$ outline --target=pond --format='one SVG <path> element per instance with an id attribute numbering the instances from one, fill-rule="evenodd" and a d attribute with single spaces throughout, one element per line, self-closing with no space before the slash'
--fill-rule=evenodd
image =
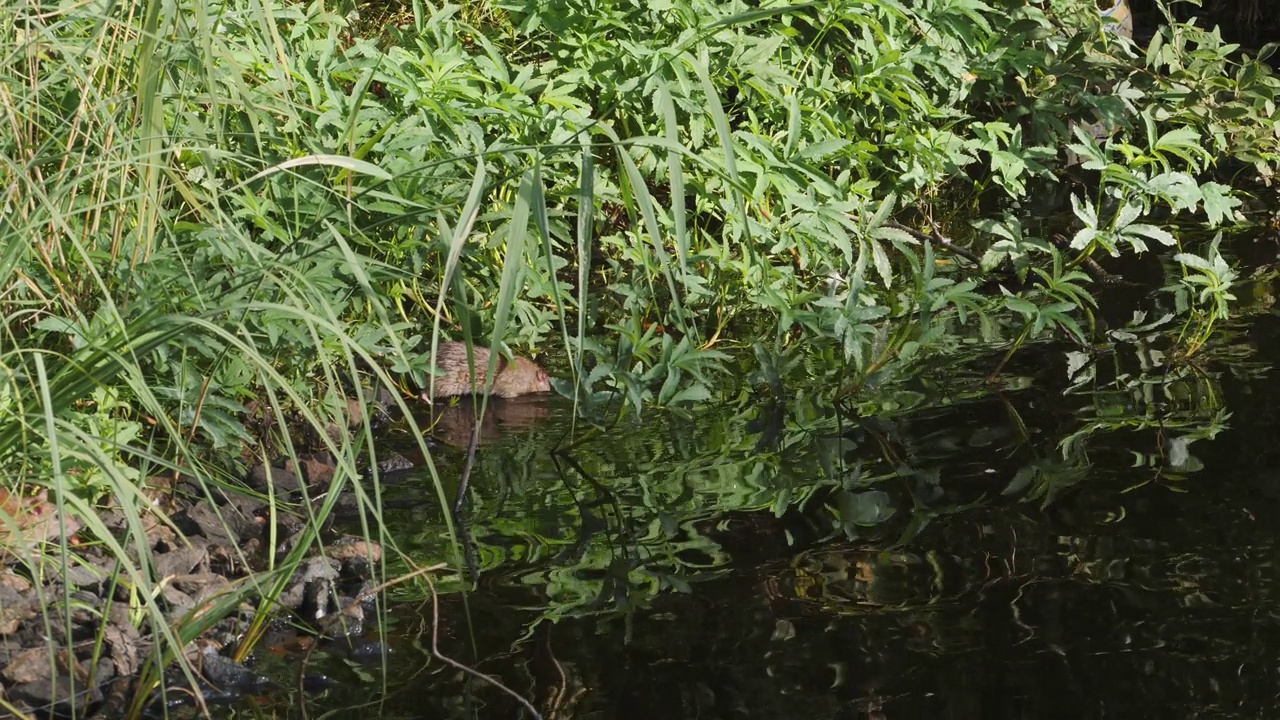
<path id="1" fill-rule="evenodd" d="M 545 400 L 498 412 L 477 452 L 461 515 L 477 587 L 462 594 L 465 573 L 437 578 L 438 610 L 426 585 L 407 583 L 390 590 L 384 636 L 370 634 L 363 658 L 324 644 L 308 653 L 262 650 L 255 665 L 280 684 L 253 709 L 227 708 L 228 716 L 258 715 L 267 706 L 274 717 L 501 718 L 535 716 L 493 681 L 526 699 L 546 718 L 1236 718 L 1273 716 L 1280 709 L 1277 516 L 1280 507 L 1280 384 L 1269 362 L 1280 355 L 1280 317 L 1265 309 L 1228 329 L 1198 363 L 1168 372 L 1140 331 L 1113 332 L 1114 343 L 1083 357 L 1067 346 L 1042 345 L 1018 354 L 994 385 L 985 380 L 995 355 L 933 368 L 878 395 L 876 415 L 863 403 L 819 403 L 820 393 L 799 390 L 783 402 L 747 391 L 732 405 L 685 414 L 650 411 L 637 422 L 597 432 L 576 428 L 568 400 Z M 387 534 L 423 566 L 454 556 L 430 478 L 421 472 L 385 488 Z M 453 493 L 467 453 L 444 444 L 435 458 Z M 335 681 L 323 692 L 297 690 L 301 666 Z M 433 626 L 439 651 L 459 665 L 432 656 Z"/>

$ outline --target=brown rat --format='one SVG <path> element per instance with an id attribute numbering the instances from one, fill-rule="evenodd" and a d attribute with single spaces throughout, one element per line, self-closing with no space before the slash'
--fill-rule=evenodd
<path id="1" fill-rule="evenodd" d="M 472 346 L 472 358 L 475 374 L 473 383 L 467 348 L 463 342 L 450 342 L 440 343 L 435 359 L 435 367 L 441 374 L 435 377 L 433 393 L 430 397 L 425 389 L 421 395 L 424 400 L 470 394 L 483 394 L 491 351 L 481 346 Z M 489 393 L 495 397 L 508 398 L 534 393 L 551 392 L 549 377 L 545 370 L 529 359 L 517 356 L 509 362 L 499 354 L 496 361 L 495 375 Z"/>

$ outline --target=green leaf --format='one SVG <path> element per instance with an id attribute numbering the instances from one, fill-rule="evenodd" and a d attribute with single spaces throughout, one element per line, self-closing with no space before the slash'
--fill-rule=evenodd
<path id="1" fill-rule="evenodd" d="M 1192 268 L 1210 273 L 1213 272 L 1213 264 L 1207 260 L 1197 255 L 1189 253 L 1179 253 L 1174 255 L 1175 261 Z"/>
<path id="2" fill-rule="evenodd" d="M 710 390 L 704 385 L 700 383 L 696 383 L 682 389 L 671 397 L 669 405 L 689 404 L 701 402 L 708 400 L 712 397 Z"/>
<path id="3" fill-rule="evenodd" d="M 828 156 L 836 154 L 851 144 L 849 141 L 841 138 L 834 138 L 807 145 L 799 150 L 797 156 L 802 159 L 806 160 L 821 161 L 826 160 Z"/>
<path id="4" fill-rule="evenodd" d="M 1209 221 L 1210 226 L 1215 227 L 1221 224 L 1225 220 L 1233 218 L 1235 209 L 1241 205 L 1241 201 L 1232 195 L 1232 189 L 1228 186 L 1213 182 L 1208 182 L 1200 185 L 1200 190 L 1203 197 L 1203 206 Z"/>
<path id="5" fill-rule="evenodd" d="M 1125 234 L 1133 233 L 1145 236 L 1167 246 L 1172 246 L 1176 244 L 1176 239 L 1167 231 L 1161 228 L 1147 224 L 1137 223 L 1132 223 L 1123 230 Z"/>
<path id="6" fill-rule="evenodd" d="M 886 289 L 892 286 L 893 272 L 888 256 L 883 247 L 880 243 L 873 240 L 867 243 L 872 251 L 873 263 Z"/>
<path id="7" fill-rule="evenodd" d="M 838 511 L 843 524 L 868 527 L 883 523 L 895 514 L 895 509 L 892 505 L 891 497 L 885 491 L 873 490 L 858 492 L 842 490 L 837 493 Z"/>
<path id="8" fill-rule="evenodd" d="M 1006 297 L 1003 304 L 1008 308 L 1030 319 L 1040 314 L 1039 306 L 1023 298 L 1015 297 Z"/>
<path id="9" fill-rule="evenodd" d="M 391 180 L 394 176 L 372 163 L 347 156 L 327 154 L 315 154 L 287 160 L 267 168 L 252 176 L 244 182 L 251 183 L 277 173 L 296 168 L 311 166 L 332 166 L 371 176 L 381 180 Z"/>

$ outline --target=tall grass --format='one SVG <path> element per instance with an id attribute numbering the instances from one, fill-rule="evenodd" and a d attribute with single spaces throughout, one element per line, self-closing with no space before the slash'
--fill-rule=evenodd
<path id="1" fill-rule="evenodd" d="M 118 562 L 110 586 L 129 587 L 134 621 L 157 640 L 131 711 L 137 713 L 169 663 L 176 660 L 194 685 L 183 647 L 247 599 L 261 609 L 246 633 L 247 643 L 294 570 L 319 541 L 317 534 L 341 492 L 354 488 L 361 504 L 364 533 L 394 548 L 380 531 L 377 477 L 366 483 L 360 463 L 375 465 L 378 451 L 365 421 L 356 433 L 347 432 L 347 396 L 369 409 L 371 389 L 400 387 L 385 367 L 387 355 L 404 367 L 415 343 L 382 288 L 414 279 L 368 256 L 371 241 L 357 221 L 352 172 L 389 176 L 348 156 L 302 164 L 293 160 L 312 128 L 290 138 L 277 124 L 310 106 L 303 78 L 292 76 L 292 59 L 280 53 L 280 19 L 225 7 L 211 16 L 195 5 L 175 19 L 172 6 L 149 2 L 97 17 L 86 5 L 50 12 L 32 4 L 7 5 L 0 18 L 10 50 L 0 67 L 0 123 L 6 127 L 0 159 L 7 215 L 0 225 L 0 310 L 4 315 L 0 372 L 0 466 L 11 493 L 46 488 L 61 517 L 77 518 L 81 543 L 100 546 Z M 143 481 L 157 474 L 183 475 L 211 499 L 238 485 L 247 465 L 241 449 L 254 449 L 266 463 L 279 451 L 297 459 L 292 427 L 309 426 L 338 463 L 323 503 L 273 504 L 273 510 L 309 513 L 308 533 L 283 557 L 268 551 L 265 569 L 185 618 L 169 618 L 154 567 L 144 514 L 164 514 L 142 494 Z M 65 537 L 20 558 L 35 579 L 53 562 L 64 577 L 74 560 Z M 251 438 L 244 426 L 244 405 L 251 400 L 271 409 L 275 430 L 266 438 Z M 70 596 L 49 602 L 46 623 L 70 626 Z M 122 533 L 108 528 L 100 512 L 108 502 L 126 517 Z M 280 541 L 273 512 L 270 548 Z M 241 567 L 257 566 L 260 559 L 240 557 Z"/>

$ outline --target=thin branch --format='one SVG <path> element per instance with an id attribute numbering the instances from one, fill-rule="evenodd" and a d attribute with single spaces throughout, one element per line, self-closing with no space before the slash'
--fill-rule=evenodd
<path id="1" fill-rule="evenodd" d="M 944 236 L 939 232 L 936 224 L 931 221 L 931 234 L 927 235 L 919 231 L 892 220 L 885 222 L 885 226 L 906 232 L 922 242 L 928 242 L 944 248 L 950 252 L 969 261 L 975 265 L 981 268 L 981 258 L 971 251 L 954 243 L 951 239 Z"/>
<path id="2" fill-rule="evenodd" d="M 1080 254 L 1072 264 L 1079 265 L 1096 283 L 1112 285 L 1119 282 L 1123 279 L 1106 271 L 1097 262 L 1087 255 Z M 1063 235 L 1055 233 L 1051 235 L 1050 240 L 1059 250 L 1067 251 L 1071 250 L 1070 242 Z"/>
<path id="3" fill-rule="evenodd" d="M 431 648 L 432 655 L 450 666 L 488 682 L 509 695 L 526 708 L 532 715 L 535 720 L 543 720 L 542 716 L 527 699 L 509 688 L 496 678 L 453 660 L 441 653 L 438 648 L 439 618 L 438 596 L 431 578 L 427 577 L 432 599 L 432 625 Z"/>

